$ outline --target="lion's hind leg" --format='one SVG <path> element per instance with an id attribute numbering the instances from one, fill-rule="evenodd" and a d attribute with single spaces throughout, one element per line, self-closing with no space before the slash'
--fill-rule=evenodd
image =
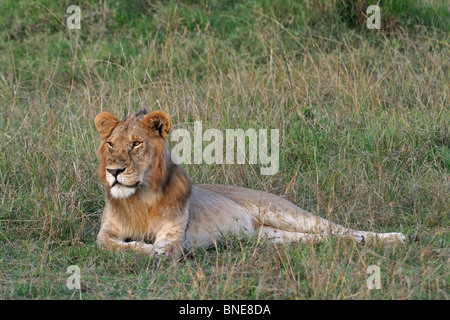
<path id="1" fill-rule="evenodd" d="M 407 238 L 403 235 L 405 234 L 395 232 L 385 233 L 377 233 L 373 232 L 359 231 L 365 238 L 367 242 L 378 242 L 386 244 L 405 243 L 406 239 Z"/>
<path id="2" fill-rule="evenodd" d="M 329 237 L 333 237 L 347 239 L 351 239 L 359 243 L 365 244 L 365 237 L 370 234 L 361 232 L 347 228 L 312 214 L 299 208 L 295 208 L 296 210 L 281 212 L 266 210 L 263 214 L 258 216 L 259 223 L 263 225 L 263 232 L 267 233 L 269 237 L 281 237 L 280 242 L 296 241 L 300 240 L 309 241 L 313 241 L 322 240 Z"/>
<path id="3" fill-rule="evenodd" d="M 284 243 L 298 241 L 309 243 L 314 242 L 322 241 L 330 236 L 330 234 L 324 233 L 308 233 L 289 231 L 282 230 L 268 226 L 262 226 L 260 229 L 260 237 L 266 237 L 270 242 L 277 243 Z M 349 238 L 354 240 L 359 243 L 364 243 L 364 235 L 353 232 L 345 232 L 332 235 L 335 237 Z"/>
<path id="4" fill-rule="evenodd" d="M 306 233 L 287 231 L 267 226 L 261 226 L 259 236 L 267 238 L 270 242 L 277 243 L 282 243 L 298 241 L 307 242 L 314 242 L 322 240 L 324 237 L 318 234 Z"/>

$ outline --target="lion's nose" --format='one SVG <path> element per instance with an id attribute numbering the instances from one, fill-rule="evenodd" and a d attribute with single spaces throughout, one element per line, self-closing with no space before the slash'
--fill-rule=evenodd
<path id="1" fill-rule="evenodd" d="M 125 168 L 121 169 L 107 169 L 107 171 L 115 177 L 116 177 L 121 173 L 126 170 L 125 169 Z"/>

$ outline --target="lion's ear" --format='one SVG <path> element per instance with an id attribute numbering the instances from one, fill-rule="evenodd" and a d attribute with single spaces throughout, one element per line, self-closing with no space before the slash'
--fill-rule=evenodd
<path id="1" fill-rule="evenodd" d="M 159 134 L 162 138 L 166 140 L 169 132 L 171 128 L 171 123 L 170 118 L 167 114 L 162 111 L 153 111 L 148 114 L 145 117 L 143 121 L 148 128 L 153 131 L 159 133 Z"/>
<path id="2" fill-rule="evenodd" d="M 101 112 L 96 116 L 95 120 L 95 124 L 97 128 L 101 135 L 102 139 L 109 137 L 113 130 L 116 126 L 118 122 L 118 119 L 112 114 L 108 112 Z"/>

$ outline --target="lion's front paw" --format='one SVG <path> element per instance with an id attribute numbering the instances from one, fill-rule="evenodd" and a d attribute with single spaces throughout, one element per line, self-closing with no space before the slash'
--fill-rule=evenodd
<path id="1" fill-rule="evenodd" d="M 155 251 L 153 245 L 149 244 L 144 244 L 142 247 L 142 251 L 144 254 L 153 255 L 154 255 Z"/>
<path id="2" fill-rule="evenodd" d="M 153 245 L 143 242 L 131 241 L 126 243 L 126 245 L 130 248 L 134 249 L 144 254 L 151 255 L 151 256 L 155 254 L 155 250 Z"/>

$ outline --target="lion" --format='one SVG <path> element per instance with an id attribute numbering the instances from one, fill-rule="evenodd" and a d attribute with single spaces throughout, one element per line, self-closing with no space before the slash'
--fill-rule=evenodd
<path id="1" fill-rule="evenodd" d="M 378 233 L 353 230 L 327 220 L 302 209 L 282 197 L 269 193 L 237 186 L 210 184 L 193 185 L 188 175 L 181 165 L 173 162 L 167 138 L 171 128 L 171 121 L 168 115 L 162 111 L 147 112 L 143 110 L 120 121 L 110 112 L 100 112 L 95 119 L 95 124 L 101 136 L 99 175 L 105 189 L 105 205 L 101 220 L 101 225 L 96 242 L 103 248 L 115 251 L 129 249 L 157 257 L 165 256 L 175 259 L 179 258 L 183 251 L 198 247 L 210 247 L 227 234 L 243 234 L 249 236 L 266 237 L 270 242 L 281 243 L 294 241 L 315 242 L 331 237 L 348 238 L 363 244 L 369 241 L 377 241 L 388 244 L 405 242 L 405 236 L 401 233 Z"/>

